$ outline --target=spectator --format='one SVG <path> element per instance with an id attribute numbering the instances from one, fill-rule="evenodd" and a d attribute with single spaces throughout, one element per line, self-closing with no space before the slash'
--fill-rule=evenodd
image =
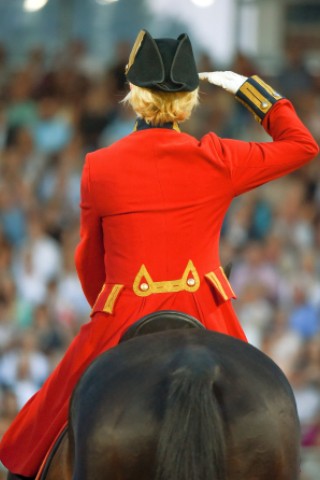
<path id="1" fill-rule="evenodd" d="M 293 303 L 292 310 L 289 315 L 289 324 L 293 330 L 299 333 L 304 339 L 308 339 L 314 336 L 320 332 L 320 318 L 318 310 L 312 305 L 308 299 L 306 292 L 302 286 L 296 285 L 293 292 Z"/>
<path id="2" fill-rule="evenodd" d="M 59 103 L 57 98 L 52 96 L 46 96 L 41 99 L 38 105 L 38 119 L 34 125 L 33 132 L 35 141 L 38 151 L 44 154 L 53 154 L 58 152 L 66 146 L 70 142 L 72 135 L 72 126 L 69 119 L 65 116 L 63 111 L 59 107 Z"/>
<path id="3" fill-rule="evenodd" d="M 0 383 L 3 387 L 8 388 L 16 395 L 19 410 L 33 394 L 38 390 L 45 380 L 48 375 L 50 370 L 48 360 L 43 353 L 39 351 L 34 330 L 28 330 L 23 332 L 15 349 L 4 354 L 0 362 Z"/>
<path id="4" fill-rule="evenodd" d="M 280 308 L 275 310 L 272 324 L 263 337 L 262 350 L 272 358 L 287 376 L 290 379 L 301 353 L 303 346 L 303 339 L 297 331 L 292 330 L 289 324 L 288 315 L 287 311 Z"/>
<path id="5" fill-rule="evenodd" d="M 285 95 L 289 97 L 298 96 L 303 92 L 310 90 L 312 88 L 314 80 L 306 67 L 305 60 L 305 54 L 303 48 L 295 43 L 287 45 L 284 58 L 283 67 L 277 77 L 279 88 L 281 87 Z"/>

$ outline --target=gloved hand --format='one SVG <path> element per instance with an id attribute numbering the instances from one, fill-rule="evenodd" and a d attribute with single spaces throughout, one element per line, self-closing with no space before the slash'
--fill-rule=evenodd
<path id="1" fill-rule="evenodd" d="M 219 86 L 223 88 L 229 92 L 235 94 L 247 79 L 248 77 L 243 76 L 230 71 L 219 71 L 215 72 L 205 72 L 199 73 L 200 80 L 206 80 L 210 83 Z"/>

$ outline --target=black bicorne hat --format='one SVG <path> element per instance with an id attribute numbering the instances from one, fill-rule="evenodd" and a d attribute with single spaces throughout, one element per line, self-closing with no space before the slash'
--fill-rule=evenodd
<path id="1" fill-rule="evenodd" d="M 145 30 L 141 30 L 138 35 L 131 52 L 126 70 L 127 81 L 137 86 L 167 92 L 186 92 L 195 90 L 199 84 L 199 79 L 192 48 L 190 40 L 187 34 L 181 34 L 176 40 L 168 38 L 155 39 Z"/>

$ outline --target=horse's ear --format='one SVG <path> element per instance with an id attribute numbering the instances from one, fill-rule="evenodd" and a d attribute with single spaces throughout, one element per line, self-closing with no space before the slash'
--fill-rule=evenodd
<path id="1" fill-rule="evenodd" d="M 233 264 L 231 263 L 233 262 L 229 262 L 226 266 L 223 267 L 224 272 L 227 278 L 230 279 L 231 272 Z"/>

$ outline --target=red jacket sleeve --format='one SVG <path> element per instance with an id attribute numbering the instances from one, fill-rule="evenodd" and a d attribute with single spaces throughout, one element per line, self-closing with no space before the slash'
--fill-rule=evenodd
<path id="1" fill-rule="evenodd" d="M 285 175 L 299 168 L 314 158 L 318 153 L 319 147 L 308 130 L 299 119 L 291 103 L 285 99 L 277 102 L 270 110 L 262 122 L 263 127 L 271 136 L 274 142 L 247 142 L 229 139 L 220 139 L 213 134 L 210 140 L 213 140 L 216 152 L 222 158 L 228 169 L 235 196 L 275 179 Z"/>
<path id="2" fill-rule="evenodd" d="M 105 280 L 104 256 L 103 233 L 101 222 L 94 205 L 90 189 L 90 174 L 89 159 L 90 155 L 87 155 L 81 178 L 81 193 L 80 206 L 81 210 L 80 217 L 80 242 L 76 248 L 75 257 L 75 263 L 78 275 L 80 281 L 85 295 L 90 305 L 93 306 Z"/>

